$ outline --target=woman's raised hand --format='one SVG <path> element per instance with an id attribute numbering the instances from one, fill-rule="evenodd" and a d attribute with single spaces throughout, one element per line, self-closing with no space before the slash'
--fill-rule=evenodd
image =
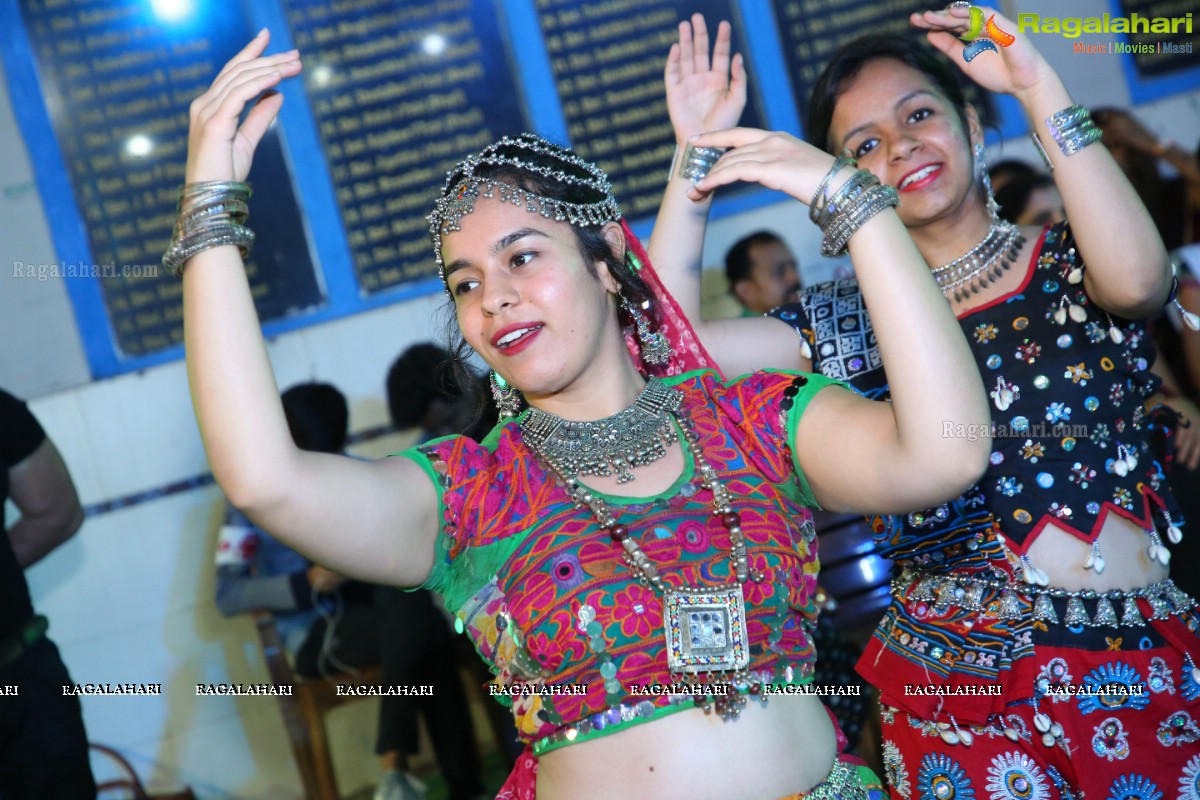
<path id="1" fill-rule="evenodd" d="M 679 42 L 671 46 L 665 70 L 665 79 L 668 109 L 678 142 L 682 145 L 691 137 L 706 132 L 730 128 L 738 123 L 746 102 L 746 74 L 741 54 L 731 56 L 731 25 L 724 21 L 720 22 L 710 59 L 710 41 L 704 17 L 696 12 L 691 20 L 679 23 Z"/>
<path id="2" fill-rule="evenodd" d="M 834 164 L 834 157 L 789 134 L 749 128 L 733 128 L 692 137 L 690 143 L 698 147 L 728 148 L 705 177 L 689 190 L 689 198 L 699 201 L 719 187 L 741 181 L 759 184 L 767 188 L 784 192 L 808 205 L 820 182 Z"/>
<path id="3" fill-rule="evenodd" d="M 269 56 L 261 56 L 271 39 L 265 28 L 225 65 L 206 92 L 195 99 L 190 106 L 190 125 L 186 182 L 244 180 L 249 172 L 254 151 L 280 109 L 284 96 L 270 90 L 285 78 L 297 75 L 301 69 L 299 54 L 295 50 Z M 254 105 L 239 127 L 239 118 L 249 104 Z"/>
<path id="4" fill-rule="evenodd" d="M 1036 90 L 1047 80 L 1057 81 L 1058 76 L 1025 35 L 1020 33 L 1016 24 L 990 7 L 956 5 L 942 10 L 911 14 L 910 22 L 913 26 L 928 31 L 927 38 L 932 45 L 945 54 L 970 78 L 988 90 L 1015 95 L 1019 98 Z M 964 50 L 972 45 L 959 37 L 974 31 L 977 42 L 986 36 L 995 42 L 995 46 L 973 53 L 969 62 L 964 56 Z"/>

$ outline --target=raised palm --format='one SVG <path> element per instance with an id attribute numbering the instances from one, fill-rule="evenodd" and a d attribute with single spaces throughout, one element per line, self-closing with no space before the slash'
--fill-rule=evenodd
<path id="1" fill-rule="evenodd" d="M 690 21 L 681 22 L 679 27 L 680 41 L 671 48 L 666 65 L 665 80 L 669 114 L 678 140 L 682 142 L 695 135 L 736 126 L 746 103 L 746 75 L 741 55 L 731 56 L 731 29 L 728 22 L 720 22 L 710 58 L 710 41 L 703 15 L 695 14 Z"/>
<path id="2" fill-rule="evenodd" d="M 271 38 L 264 30 L 225 65 L 206 92 L 191 103 L 187 178 L 189 182 L 212 180 L 244 180 L 250 170 L 255 149 L 276 116 L 282 103 L 282 97 L 274 88 L 285 78 L 295 76 L 302 70 L 298 54 L 295 50 L 270 56 L 261 56 Z M 251 109 L 241 118 L 248 105 Z"/>
<path id="3" fill-rule="evenodd" d="M 968 62 L 962 55 L 967 44 L 959 38 L 968 30 L 971 10 L 963 7 L 953 7 L 943 11 L 929 11 L 922 14 L 913 14 L 910 21 L 916 27 L 927 30 L 930 43 L 945 54 L 971 79 L 989 91 L 1017 95 L 1036 88 L 1039 82 L 1053 74 L 1051 68 L 1025 35 L 1021 34 L 1013 22 L 989 7 L 979 6 L 985 20 L 993 18 L 1003 33 L 1012 35 L 1010 44 L 994 47 L 995 52 L 981 52 Z"/>

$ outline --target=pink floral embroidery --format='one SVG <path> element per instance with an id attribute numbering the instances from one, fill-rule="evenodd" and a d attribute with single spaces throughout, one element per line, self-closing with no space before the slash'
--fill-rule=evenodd
<path id="1" fill-rule="evenodd" d="M 615 593 L 613 597 L 613 619 L 619 623 L 622 636 L 644 639 L 662 630 L 663 624 L 661 601 L 653 591 L 637 583 Z"/>

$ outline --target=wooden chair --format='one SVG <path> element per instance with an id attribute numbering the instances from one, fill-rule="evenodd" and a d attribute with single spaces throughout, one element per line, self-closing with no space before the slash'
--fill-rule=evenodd
<path id="1" fill-rule="evenodd" d="M 337 695 L 338 685 L 378 684 L 381 671 L 378 665 L 360 669 L 357 675 L 340 674 L 321 679 L 305 679 L 295 674 L 284 650 L 272 614 L 268 612 L 254 612 L 254 617 L 264 656 L 272 682 L 277 685 L 294 687 L 292 696 L 278 696 L 292 749 L 303 783 L 307 800 L 340 800 L 326 732 L 324 718 L 332 709 L 360 698 L 354 695 Z"/>
<path id="2" fill-rule="evenodd" d="M 137 773 L 127 759 L 116 749 L 97 743 L 89 743 L 89 749 L 102 755 L 117 765 L 124 776 L 96 783 L 97 800 L 108 793 L 119 792 L 121 797 L 137 800 L 198 800 L 190 788 L 185 787 L 175 792 L 149 794 Z"/>

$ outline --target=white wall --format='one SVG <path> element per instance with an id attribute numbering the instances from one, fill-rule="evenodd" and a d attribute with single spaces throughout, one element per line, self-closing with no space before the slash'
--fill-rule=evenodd
<path id="1" fill-rule="evenodd" d="M 165 787 L 180 781 L 193 785 L 200 797 L 276 798 L 300 796 L 299 785 L 274 699 L 253 697 L 235 701 L 194 697 L 194 683 L 205 681 L 264 681 L 266 676 L 249 622 L 222 619 L 212 604 L 212 548 L 221 502 L 212 487 L 182 493 L 90 518 L 77 537 L 28 573 L 36 605 L 51 618 L 51 629 L 77 682 L 163 682 L 163 698 L 85 698 L 83 711 L 92 738 L 119 747 Z M 207 470 L 189 403 L 183 365 L 178 363 L 64 390 L 84 374 L 78 334 L 68 322 L 46 331 L 13 326 L 8 308 L 34 302 L 57 306 L 43 318 L 70 321 L 62 283 L 10 279 L 0 270 L 0 385 L 38 387 L 32 407 L 65 456 L 86 503 L 96 503 L 191 477 Z M 353 431 L 384 423 L 383 377 L 389 363 L 408 343 L 441 337 L 441 326 L 430 319 L 441 298 L 432 297 L 281 336 L 269 347 L 280 386 L 310 379 L 332 381 L 351 398 Z M 9 145 L 0 167 L 0 267 L 10 260 L 53 261 L 54 255 L 13 126 L 9 109 L 0 101 L 0 136 Z M 808 281 L 827 277 L 833 269 L 816 255 L 820 236 L 797 203 L 783 203 L 713 223 L 705 251 L 705 264 L 718 267 L 728 246 L 740 235 L 760 227 L 782 233 L 802 259 Z M 336 752 L 347 790 L 373 779 L 373 708 L 364 702 L 337 716 Z M 1079 102 L 1123 104 L 1128 98 L 1120 71 L 1098 69 L 1095 61 L 1048 53 L 1058 61 Z M 1135 109 L 1152 128 L 1188 144 L 1200 139 L 1200 95 L 1195 94 Z M 1035 158 L 1024 140 L 1004 144 L 1003 155 Z"/>
<path id="2" fill-rule="evenodd" d="M 0 162 L 0 335 L 0 385 L 19 396 L 30 397 L 63 390 L 86 382 L 89 376 L 81 339 L 68 299 L 65 281 L 14 276 L 28 274 L 27 265 L 47 264 L 56 260 L 40 197 L 35 185 L 33 171 L 25 144 L 17 129 L 3 67 L 0 62 L 0 142 L 4 145 Z"/>
<path id="3" fill-rule="evenodd" d="M 143 698 L 93 697 L 82 700 L 90 738 L 119 747 L 149 776 L 153 763 L 164 788 L 177 781 L 191 784 L 201 797 L 275 798 L 300 796 L 300 787 L 274 698 L 196 698 L 196 682 L 260 682 L 268 680 L 249 620 L 226 620 L 213 606 L 213 546 L 223 504 L 218 491 L 210 485 L 90 518 L 75 538 L 27 573 L 37 608 L 51 618 L 51 637 L 58 643 L 75 682 L 163 683 L 164 696 Z M 190 406 L 182 362 L 42 397 L 30 405 L 68 462 L 85 505 L 148 490 L 208 471 Z M 382 386 L 388 365 L 407 344 L 441 337 L 432 331 L 440 296 L 401 305 L 280 337 L 269 346 L 279 386 L 317 378 L 337 384 L 350 398 L 352 430 L 384 425 L 387 415 Z M 335 739 L 346 791 L 374 780 L 374 705 L 365 701 L 335 713 Z M 394 436 L 387 442 L 376 442 L 372 456 L 410 443 Z"/>

